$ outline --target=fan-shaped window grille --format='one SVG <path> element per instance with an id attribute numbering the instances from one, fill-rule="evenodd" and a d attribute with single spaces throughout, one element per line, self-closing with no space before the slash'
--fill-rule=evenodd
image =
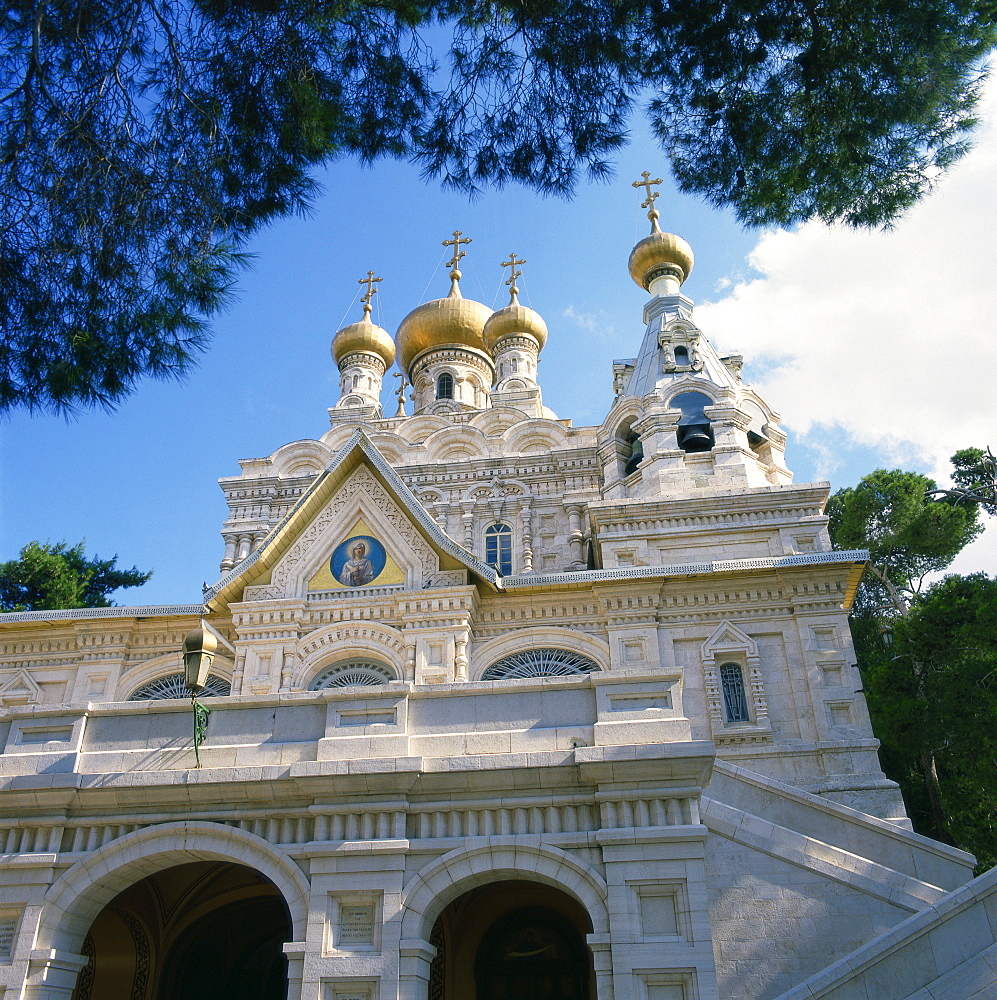
<path id="1" fill-rule="evenodd" d="M 146 700 L 189 699 L 190 693 L 186 686 L 184 673 L 178 672 L 161 677 L 142 685 L 132 693 L 129 700 Z M 222 678 L 209 676 L 204 688 L 198 693 L 198 697 L 223 696 L 230 695 L 230 684 Z"/>
<path id="2" fill-rule="evenodd" d="M 742 671 L 740 665 L 733 663 L 725 663 L 720 668 L 720 677 L 727 717 L 727 722 L 750 722 Z"/>
<path id="3" fill-rule="evenodd" d="M 311 690 L 317 690 L 336 687 L 363 686 L 378 686 L 398 679 L 390 668 L 376 661 L 359 659 L 337 662 L 318 675 L 309 686 Z"/>
<path id="4" fill-rule="evenodd" d="M 490 666 L 482 675 L 482 680 L 499 680 L 536 677 L 580 675 L 589 673 L 600 669 L 597 663 L 587 657 L 572 651 L 553 648 L 541 648 L 515 653 L 503 658 Z"/>

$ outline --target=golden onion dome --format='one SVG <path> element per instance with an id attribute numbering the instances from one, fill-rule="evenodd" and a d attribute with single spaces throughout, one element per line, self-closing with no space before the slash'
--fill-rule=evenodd
<path id="1" fill-rule="evenodd" d="M 364 303 L 364 316 L 362 320 L 344 327 L 335 334 L 331 346 L 332 355 L 337 365 L 349 354 L 361 352 L 375 355 L 383 361 L 387 370 L 395 360 L 395 344 L 387 330 L 370 322 L 370 303 Z"/>
<path id="2" fill-rule="evenodd" d="M 662 274 L 670 272 L 676 273 L 680 284 L 688 278 L 693 268 L 694 258 L 692 248 L 683 238 L 674 234 L 662 232 L 655 223 L 652 233 L 636 244 L 631 252 L 628 263 L 630 275 L 637 284 L 647 290 L 654 279 Z"/>
<path id="3" fill-rule="evenodd" d="M 471 348 L 486 354 L 482 332 L 492 312 L 485 304 L 461 297 L 458 284 L 460 273 L 454 270 L 451 274 L 452 286 L 449 296 L 420 304 L 404 318 L 398 329 L 395 340 L 401 369 L 408 374 L 414 360 L 429 349 L 453 346 Z"/>
<path id="4" fill-rule="evenodd" d="M 539 350 L 544 347 L 548 334 L 546 323 L 536 311 L 521 305 L 513 293 L 512 301 L 509 305 L 491 314 L 484 327 L 483 334 L 484 342 L 489 351 L 494 352 L 496 345 L 503 339 L 510 336 L 521 335 L 529 336 L 537 342 Z"/>

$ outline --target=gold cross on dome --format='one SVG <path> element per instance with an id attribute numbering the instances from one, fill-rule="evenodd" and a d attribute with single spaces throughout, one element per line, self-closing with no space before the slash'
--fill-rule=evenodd
<path id="1" fill-rule="evenodd" d="M 653 209 L 653 203 L 658 196 L 658 192 L 652 192 L 652 185 L 661 185 L 664 181 L 660 178 L 651 180 L 649 171 L 642 171 L 643 180 L 632 182 L 632 187 L 637 188 L 644 187 L 646 192 L 647 197 L 640 207 Z"/>
<path id="2" fill-rule="evenodd" d="M 516 278 L 522 275 L 522 271 L 516 270 L 517 265 L 526 263 L 525 259 L 518 259 L 513 251 L 510 255 L 510 260 L 501 262 L 503 267 L 509 266 L 511 269 L 510 276 L 504 283 L 514 287 Z"/>
<path id="3" fill-rule="evenodd" d="M 370 270 L 365 278 L 358 279 L 358 283 L 367 285 L 366 293 L 362 296 L 361 300 L 364 304 L 364 309 L 365 313 L 369 313 L 371 309 L 370 303 L 373 296 L 379 290 L 372 286 L 376 283 L 382 281 L 382 277 L 374 277 L 374 271 Z"/>
<path id="4" fill-rule="evenodd" d="M 634 188 L 644 188 L 647 196 L 640 206 L 648 209 L 648 218 L 652 224 L 652 234 L 659 231 L 658 223 L 659 213 L 655 208 L 654 203 L 660 192 L 652 191 L 652 186 L 663 184 L 662 178 L 651 179 L 649 171 L 643 171 L 641 176 L 644 180 L 632 182 Z"/>
<path id="5" fill-rule="evenodd" d="M 441 241 L 443 246 L 453 246 L 454 250 L 452 258 L 448 262 L 448 266 L 453 270 L 457 269 L 460 260 L 467 252 L 460 249 L 461 245 L 468 244 L 473 241 L 469 238 L 461 238 L 462 232 L 458 230 L 453 233 L 454 239 Z"/>

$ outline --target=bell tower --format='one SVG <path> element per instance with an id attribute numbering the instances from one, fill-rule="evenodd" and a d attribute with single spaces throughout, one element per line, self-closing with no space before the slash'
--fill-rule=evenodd
<path id="1" fill-rule="evenodd" d="M 608 498 L 657 495 L 706 489 L 721 490 L 788 484 L 793 479 L 784 462 L 786 436 L 779 426 L 779 416 L 755 390 L 741 382 L 741 356 L 721 357 L 693 320 L 693 302 L 680 289 L 693 270 L 693 250 L 681 236 L 661 231 L 654 187 L 663 181 L 646 172 L 632 186 L 643 189 L 652 232 L 633 247 L 628 264 L 631 278 L 651 295 L 643 310 L 645 333 L 637 357 L 613 362 L 615 402 L 600 430 L 600 449 Z"/>

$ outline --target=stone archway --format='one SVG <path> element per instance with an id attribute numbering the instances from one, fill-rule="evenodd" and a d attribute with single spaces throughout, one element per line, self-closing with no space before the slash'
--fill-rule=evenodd
<path id="1" fill-rule="evenodd" d="M 297 944 L 304 940 L 308 911 L 309 884 L 296 864 L 277 847 L 254 835 L 227 826 L 203 821 L 185 821 L 149 827 L 121 837 L 67 869 L 46 894 L 37 930 L 35 948 L 25 981 L 24 1000 L 69 1000 L 89 965 L 86 940 L 99 915 L 122 894 L 147 877 L 194 862 L 211 862 L 252 871 L 255 879 L 269 885 L 267 892 L 255 891 L 256 896 L 276 894 L 287 915 L 290 939 Z M 131 936 L 136 968 L 142 961 L 141 952 L 151 945 L 140 918 L 129 926 L 128 918 L 119 918 L 117 927 L 106 932 L 119 943 Z M 288 976 L 290 1000 L 300 992 L 301 958 L 299 946 L 293 950 Z M 210 910 L 210 906 L 190 915 L 191 922 Z M 141 944 L 140 930 L 146 937 L 146 945 Z"/>
<path id="2" fill-rule="evenodd" d="M 588 913 L 572 896 L 549 885 L 520 879 L 507 879 L 472 888 L 450 902 L 438 916 L 429 940 L 437 952 L 431 964 L 428 987 L 428 1000 L 596 1000 L 596 981 L 593 957 L 585 941 L 593 929 Z"/>
<path id="3" fill-rule="evenodd" d="M 82 951 L 89 961 L 80 975 L 72 1000 L 160 1000 L 174 997 L 186 1000 L 214 1000 L 221 997 L 238 997 L 242 1000 L 286 1000 L 288 983 L 283 944 L 292 938 L 289 912 L 277 888 L 256 870 L 229 862 L 203 861 L 176 865 L 142 878 L 108 902 L 90 925 Z"/>

